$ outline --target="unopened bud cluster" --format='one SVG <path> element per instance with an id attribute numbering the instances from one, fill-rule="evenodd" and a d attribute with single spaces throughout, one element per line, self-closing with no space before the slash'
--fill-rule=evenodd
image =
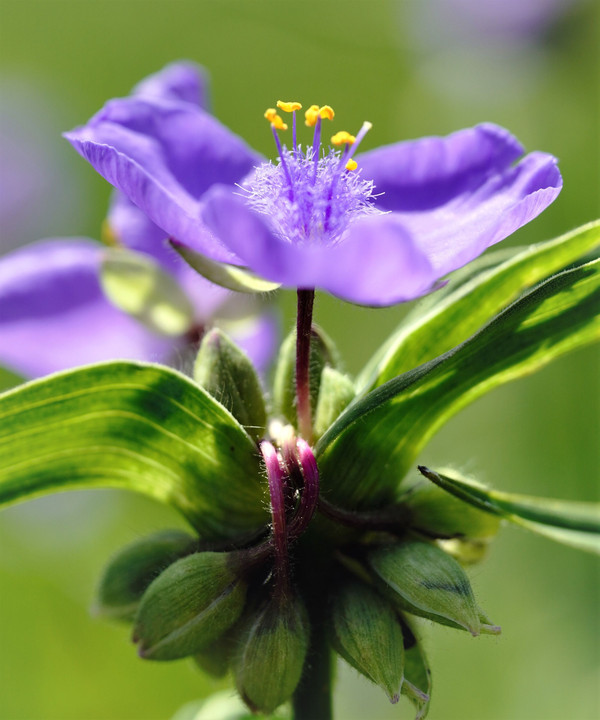
<path id="1" fill-rule="evenodd" d="M 269 502 L 272 522 L 252 537 L 242 537 L 218 547 L 180 531 L 159 532 L 124 549 L 110 563 L 99 586 L 97 611 L 110 617 L 133 622 L 133 637 L 141 657 L 153 660 L 172 660 L 192 656 L 202 670 L 220 678 L 231 670 L 241 697 L 252 711 L 270 713 L 292 697 L 310 663 L 313 645 L 326 643 L 359 672 L 381 688 L 393 703 L 403 694 L 415 704 L 418 719 L 427 713 L 431 683 L 430 671 L 420 637 L 418 617 L 475 634 L 500 632 L 477 605 L 463 565 L 479 557 L 498 528 L 497 519 L 461 502 L 425 480 L 416 481 L 407 493 L 384 508 L 366 510 L 337 507 L 327 501 L 327 488 L 319 487 L 317 464 L 310 446 L 298 436 L 294 388 L 295 332 L 283 343 L 275 373 L 273 396 L 265 400 L 260 381 L 247 357 L 219 330 L 205 335 L 193 370 L 196 381 L 213 396 L 243 425 L 263 457 L 266 471 L 265 498 Z M 314 436 L 318 439 L 354 398 L 354 383 L 340 369 L 334 344 L 319 330 L 314 328 L 310 353 L 310 394 Z"/>

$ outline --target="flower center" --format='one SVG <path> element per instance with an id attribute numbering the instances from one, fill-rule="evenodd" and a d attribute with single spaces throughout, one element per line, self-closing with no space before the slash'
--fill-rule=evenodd
<path id="1" fill-rule="evenodd" d="M 288 126 L 273 107 L 265 111 L 265 118 L 270 122 L 278 153 L 277 163 L 267 162 L 260 165 L 242 185 L 248 204 L 256 211 L 267 216 L 274 232 L 292 243 L 336 243 L 352 222 L 360 216 L 382 213 L 374 206 L 374 186 L 372 181 L 363 179 L 353 156 L 360 142 L 371 127 L 371 123 L 365 122 L 356 137 L 345 131 L 338 132 L 330 138 L 333 147 L 323 148 L 321 144 L 321 129 L 323 119 L 333 120 L 335 111 L 329 106 L 311 106 L 305 113 L 305 124 L 314 129 L 312 146 L 301 146 L 297 141 L 296 112 L 302 107 L 299 103 L 278 101 L 277 106 L 282 111 L 292 113 L 293 131 L 292 150 L 281 144 L 278 132 L 287 130 Z"/>

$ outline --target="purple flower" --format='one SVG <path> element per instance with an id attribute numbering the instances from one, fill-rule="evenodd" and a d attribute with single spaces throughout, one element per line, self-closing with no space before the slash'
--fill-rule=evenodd
<path id="1" fill-rule="evenodd" d="M 112 304 L 101 287 L 100 272 L 107 248 L 87 238 L 64 238 L 44 240 L 13 252 L 0 259 L 0 363 L 26 377 L 34 377 L 82 364 L 118 358 L 157 361 L 181 366 L 185 361 L 185 349 L 196 342 L 199 334 L 217 316 L 227 318 L 219 322 L 245 350 L 260 369 L 266 368 L 275 346 L 277 331 L 272 315 L 256 313 L 258 306 L 252 299 L 228 291 L 207 281 L 189 268 L 165 242 L 166 233 L 156 226 L 124 195 L 118 192 L 113 196 L 105 233 L 112 243 L 152 257 L 163 269 L 174 277 L 191 302 L 194 310 L 194 324 L 189 332 L 178 337 L 168 337 L 154 332 Z M 205 101 L 206 91 L 202 73 L 195 65 L 182 63 L 172 65 L 141 82 L 133 91 L 136 97 L 147 97 L 196 107 Z"/>
<path id="2" fill-rule="evenodd" d="M 77 151 L 175 241 L 174 247 L 186 246 L 216 261 L 242 266 L 269 280 L 292 288 L 320 288 L 349 301 L 369 305 L 388 305 L 416 298 L 432 290 L 446 274 L 464 265 L 538 215 L 559 193 L 562 182 L 554 157 L 540 152 L 523 156 L 524 149 L 509 131 L 486 123 L 442 138 L 434 137 L 390 145 L 353 157 L 370 124 L 366 123 L 355 138 L 342 131 L 331 140 L 345 149 L 321 148 L 322 119 L 333 119 L 332 108 L 312 106 L 306 113 L 307 123 L 315 128 L 312 142 L 305 146 L 297 143 L 296 115 L 293 110 L 293 137 L 290 149 L 280 144 L 279 132 L 287 128 L 274 109 L 267 112 L 277 145 L 277 163 L 265 161 L 229 130 L 197 105 L 166 98 L 133 97 L 111 101 L 85 125 L 65 135 Z M 279 103 L 283 109 L 292 111 L 296 103 Z"/>

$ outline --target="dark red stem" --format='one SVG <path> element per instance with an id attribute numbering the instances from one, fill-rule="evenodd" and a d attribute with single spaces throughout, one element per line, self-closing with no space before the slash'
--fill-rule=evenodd
<path id="1" fill-rule="evenodd" d="M 298 289 L 297 294 L 297 325 L 296 348 L 296 391 L 298 428 L 303 438 L 310 444 L 312 440 L 312 424 L 310 394 L 310 350 L 312 319 L 314 299 L 314 290 Z"/>

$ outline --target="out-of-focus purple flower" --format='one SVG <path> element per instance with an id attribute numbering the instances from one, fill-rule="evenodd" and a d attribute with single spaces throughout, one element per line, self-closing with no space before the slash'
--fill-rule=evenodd
<path id="1" fill-rule="evenodd" d="M 166 243 L 166 234 L 155 225 L 124 195 L 116 192 L 112 199 L 106 231 L 111 243 L 153 257 L 164 271 L 173 276 L 191 302 L 195 314 L 191 331 L 178 337 L 158 334 L 113 305 L 107 298 L 100 282 L 101 269 L 107 248 L 87 238 L 61 238 L 44 240 L 17 250 L 0 259 L 0 363 L 25 377 L 34 377 L 81 364 L 119 358 L 156 361 L 183 366 L 188 345 L 194 346 L 204 327 L 220 317 L 220 323 L 245 350 L 260 370 L 267 368 L 277 340 L 277 326 L 272 314 L 258 313 L 258 304 L 252 299 L 226 290 L 205 280 L 189 268 Z M 207 96 L 202 70 L 190 63 L 178 63 L 142 81 L 134 90 L 135 95 L 197 107 Z"/>
<path id="2" fill-rule="evenodd" d="M 524 149 L 508 131 L 488 123 L 450 135 L 394 144 L 352 158 L 370 123 L 365 123 L 355 139 L 347 133 L 336 134 L 334 143 L 345 143 L 345 150 L 322 149 L 320 141 L 322 118 L 334 118 L 330 108 L 313 106 L 306 113 L 307 123 L 314 126 L 313 142 L 305 148 L 297 143 L 295 111 L 291 149 L 281 147 L 278 131 L 286 127 L 274 110 L 268 113 L 278 149 L 278 163 L 266 162 L 213 117 L 194 104 L 134 96 L 111 101 L 84 126 L 65 135 L 74 148 L 180 246 L 187 246 L 215 261 L 246 267 L 267 279 L 289 287 L 320 288 L 349 301 L 369 305 L 388 305 L 415 298 L 430 291 L 444 275 L 462 266 L 536 216 L 558 195 L 562 182 L 554 157 L 538 152 L 523 156 Z M 284 110 L 297 104 L 281 104 Z"/>

